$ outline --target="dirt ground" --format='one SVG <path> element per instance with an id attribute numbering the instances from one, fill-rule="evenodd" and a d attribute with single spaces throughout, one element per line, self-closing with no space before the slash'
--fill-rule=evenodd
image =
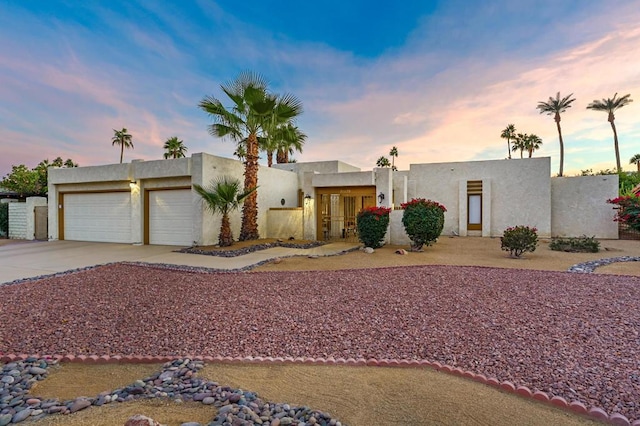
<path id="1" fill-rule="evenodd" d="M 317 366 L 270 366 L 209 364 L 199 375 L 223 385 L 254 391 L 267 400 L 308 406 L 331 413 L 347 425 L 420 425 L 443 424 L 511 425 L 560 425 L 597 424 L 590 420 L 468 380 L 425 368 L 413 369 L 373 367 Z M 426 247 L 423 253 L 394 254 L 399 247 L 384 247 L 369 255 L 360 251 L 324 258 L 294 257 L 260 266 L 254 271 L 277 270 L 319 270 L 440 264 L 447 265 L 468 265 L 547 270 L 564 270 L 576 263 L 603 258 L 623 256 L 640 256 L 640 241 L 605 240 L 601 242 L 601 253 L 565 253 L 551 251 L 544 240 L 534 253 L 528 253 L 521 259 L 508 258 L 508 253 L 500 251 L 500 239 L 443 237 L 433 247 Z M 132 414 L 143 414 L 169 426 L 191 421 L 207 424 L 215 415 L 215 408 L 199 404 L 153 400 L 95 407 L 67 416 L 50 416 L 33 424 L 44 425 L 90 425 L 101 426 L 122 425 Z M 69 399 L 81 396 L 94 396 L 101 392 L 122 386 L 149 375 L 158 365 L 120 365 L 94 366 L 64 363 L 32 390 L 32 395 Z M 640 262 L 626 262 L 598 268 L 596 272 L 640 276 Z"/>

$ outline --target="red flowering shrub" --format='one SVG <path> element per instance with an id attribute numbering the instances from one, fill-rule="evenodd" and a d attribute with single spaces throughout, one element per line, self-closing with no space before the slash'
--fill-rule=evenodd
<path id="1" fill-rule="evenodd" d="M 640 232 L 640 195 L 630 195 L 626 196 L 623 196 L 608 200 L 607 203 L 617 205 L 617 212 L 614 221 L 620 222 L 625 224 L 632 229 Z"/>
<path id="2" fill-rule="evenodd" d="M 391 209 L 383 207 L 367 207 L 358 213 L 357 218 L 357 224 L 358 238 L 366 247 L 377 248 L 381 247 L 389 224 L 389 216 Z"/>
<path id="3" fill-rule="evenodd" d="M 405 231 L 411 240 L 411 251 L 420 251 L 425 244 L 428 246 L 435 242 L 442 232 L 444 224 L 444 212 L 446 212 L 446 208 L 438 202 L 421 198 L 415 198 L 410 201 L 400 205 L 404 209 L 402 221 Z"/>

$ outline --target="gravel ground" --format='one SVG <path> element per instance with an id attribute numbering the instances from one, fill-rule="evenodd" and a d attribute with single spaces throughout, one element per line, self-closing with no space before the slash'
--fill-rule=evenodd
<path id="1" fill-rule="evenodd" d="M 623 414 L 632 420 L 640 418 L 640 277 L 600 275 L 477 267 L 426 266 L 337 271 L 198 274 L 137 265 L 115 264 L 38 281 L 0 287 L 0 353 L 185 355 L 264 356 L 423 359 L 437 361 L 562 397 Z"/>

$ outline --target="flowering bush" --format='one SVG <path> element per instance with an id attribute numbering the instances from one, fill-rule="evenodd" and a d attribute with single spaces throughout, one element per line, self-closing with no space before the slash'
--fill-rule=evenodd
<path id="1" fill-rule="evenodd" d="M 608 200 L 607 203 L 617 205 L 617 213 L 614 219 L 614 221 L 620 222 L 625 224 L 632 229 L 640 232 L 640 195 L 627 195 Z"/>
<path id="2" fill-rule="evenodd" d="M 367 207 L 358 213 L 357 218 L 357 226 L 358 238 L 366 247 L 377 248 L 381 247 L 385 235 L 389 224 L 389 216 L 391 209 L 383 207 Z"/>
<path id="3" fill-rule="evenodd" d="M 538 244 L 537 230 L 535 227 L 521 226 L 516 226 L 514 227 L 510 227 L 505 230 L 501 239 L 501 248 L 505 251 L 509 251 L 511 256 L 519 258 L 526 252 L 534 252 Z"/>
<path id="4" fill-rule="evenodd" d="M 425 244 L 428 246 L 435 242 L 442 232 L 444 224 L 444 212 L 446 212 L 446 208 L 438 202 L 421 198 L 417 198 L 400 205 L 404 210 L 402 220 L 405 230 L 411 241 L 411 251 L 420 251 Z"/>

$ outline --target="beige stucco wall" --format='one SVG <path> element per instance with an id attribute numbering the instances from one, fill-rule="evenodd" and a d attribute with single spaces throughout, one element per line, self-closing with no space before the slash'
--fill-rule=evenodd
<path id="1" fill-rule="evenodd" d="M 365 171 L 363 172 L 350 172 L 340 173 L 316 174 L 312 176 L 312 183 L 313 187 L 326 187 L 349 186 L 368 186 L 375 185 L 374 171 Z"/>
<path id="2" fill-rule="evenodd" d="M 459 234 L 466 235 L 466 181 L 483 180 L 483 236 L 500 236 L 507 227 L 517 225 L 537 226 L 540 236 L 548 238 L 551 234 L 551 200 L 550 177 L 550 158 L 544 158 L 461 162 L 426 164 L 411 164 L 408 178 L 408 198 L 425 198 L 440 202 L 447 208 L 443 235 Z"/>
<path id="3" fill-rule="evenodd" d="M 605 202 L 618 196 L 618 175 L 600 175 L 598 176 L 560 177 L 551 178 L 552 216 L 551 214 L 552 235 L 562 237 L 594 236 L 597 238 L 618 239 L 618 223 L 613 221 L 615 214 L 614 206 Z"/>
<path id="4" fill-rule="evenodd" d="M 11 239 L 27 239 L 27 206 L 26 202 L 21 202 L 17 203 L 10 203 L 8 212 L 9 218 L 9 222 L 8 237 Z"/>
<path id="5" fill-rule="evenodd" d="M 267 213 L 267 225 L 266 238 L 280 238 L 285 240 L 291 237 L 298 239 L 303 239 L 303 208 L 271 208 Z"/>

